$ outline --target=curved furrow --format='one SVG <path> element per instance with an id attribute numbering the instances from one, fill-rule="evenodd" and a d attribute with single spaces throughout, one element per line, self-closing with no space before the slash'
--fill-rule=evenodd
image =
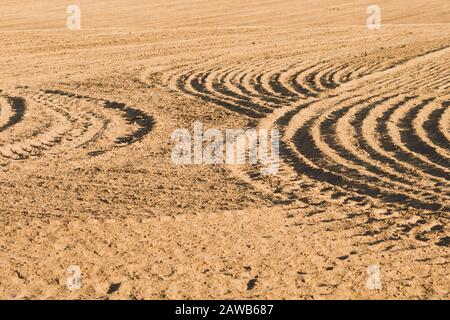
<path id="1" fill-rule="evenodd" d="M 222 72 L 218 75 L 217 80 L 228 87 L 226 88 L 234 93 L 233 94 L 239 97 L 245 97 L 246 99 L 250 99 L 251 97 L 242 91 L 238 87 L 234 85 L 233 81 L 237 77 L 243 72 L 242 67 L 243 66 L 239 63 L 235 64 L 231 64 L 226 68 L 221 69 Z"/>
<path id="2" fill-rule="evenodd" d="M 261 84 L 255 84 L 255 79 L 259 76 L 264 73 L 267 67 L 263 61 L 258 63 L 248 63 L 240 72 L 235 74 L 233 78 L 231 78 L 231 83 L 239 90 L 245 95 L 252 98 L 262 102 L 268 105 L 272 108 L 277 108 L 281 104 L 285 102 L 284 98 L 275 96 L 263 89 L 261 89 Z"/>
<path id="3" fill-rule="evenodd" d="M 298 94 L 292 91 L 289 87 L 285 86 L 283 81 L 281 79 L 284 73 L 285 75 L 289 70 L 294 68 L 296 66 L 292 65 L 291 65 L 286 68 L 274 73 L 270 76 L 268 81 L 269 85 L 273 92 L 275 92 L 279 95 L 291 102 L 295 102 L 299 100 L 300 98 Z"/>
<path id="4" fill-rule="evenodd" d="M 310 66 L 310 62 L 296 62 L 294 63 L 290 62 L 289 64 L 284 66 L 276 72 L 272 74 L 269 80 L 269 84 L 273 90 L 284 96 L 288 99 L 290 99 L 294 102 L 307 97 L 309 93 L 306 89 L 302 88 L 296 88 L 292 80 L 293 79 Z"/>
<path id="5" fill-rule="evenodd" d="M 321 68 L 323 63 L 319 62 L 317 63 L 302 69 L 297 72 L 289 79 L 289 83 L 292 83 L 292 86 L 296 92 L 306 97 L 317 97 L 320 93 L 314 89 L 316 88 L 311 87 L 309 82 L 307 81 L 308 75 L 311 79 L 311 73 L 312 75 L 312 80 L 314 77 L 314 73 L 319 72 L 316 70 Z"/>
<path id="6" fill-rule="evenodd" d="M 358 140 L 358 146 L 367 154 L 369 159 L 373 159 L 383 164 L 393 172 L 400 174 L 403 178 L 423 186 L 427 190 L 431 190 L 439 194 L 443 194 L 447 191 L 441 186 L 446 183 L 445 179 L 431 175 L 426 172 L 420 170 L 413 164 L 397 158 L 395 153 L 392 148 L 383 149 L 389 144 L 389 138 L 384 127 L 386 120 L 395 109 L 407 103 L 412 100 L 416 100 L 418 96 L 405 96 L 402 100 L 396 103 L 383 104 L 371 109 L 363 109 L 355 114 L 355 118 L 356 122 L 355 127 L 356 133 Z"/>
<path id="7" fill-rule="evenodd" d="M 184 92 L 184 91 L 180 89 L 179 84 L 180 80 L 185 77 L 185 75 L 190 73 L 192 69 L 187 69 L 185 65 L 184 67 L 174 67 L 173 70 L 167 71 L 164 72 L 161 81 L 162 84 L 166 84 L 167 87 L 171 90 L 175 92 L 182 92 L 185 94 L 189 94 L 188 92 Z"/>
<path id="8" fill-rule="evenodd" d="M 253 73 L 256 69 L 255 65 L 250 68 L 244 68 L 239 72 L 234 74 L 234 75 L 230 80 L 231 84 L 236 88 L 244 95 L 262 101 L 270 106 L 274 108 L 278 105 L 280 101 L 274 98 L 262 95 L 250 85 L 249 79 L 253 76 Z"/>
<path id="9" fill-rule="evenodd" d="M 404 103 L 392 106 L 392 107 L 384 111 L 382 115 L 377 118 L 374 131 L 378 134 L 376 140 L 372 140 L 375 149 L 388 158 L 390 158 L 404 167 L 409 169 L 426 175 L 433 178 L 437 185 L 444 185 L 449 179 L 449 175 L 433 167 L 428 166 L 428 164 L 415 157 L 412 157 L 407 151 L 394 141 L 388 127 L 392 127 L 392 121 L 391 119 L 393 114 L 396 110 L 409 103 L 409 100 Z"/>
<path id="10" fill-rule="evenodd" d="M 333 83 L 329 82 L 330 75 L 331 75 L 339 70 L 339 69 L 343 66 L 338 63 L 335 65 L 331 65 L 324 69 L 320 71 L 317 75 L 315 80 L 316 86 L 317 87 L 319 87 L 321 91 L 325 91 L 334 89 L 338 87 L 339 86 L 337 83 Z"/>
<path id="11" fill-rule="evenodd" d="M 442 205 L 434 203 L 425 203 L 411 198 L 404 194 L 378 187 L 376 185 L 359 180 L 355 180 L 354 177 L 350 177 L 335 173 L 334 171 L 324 168 L 321 163 L 321 158 L 325 156 L 315 144 L 304 145 L 313 138 L 309 131 L 309 127 L 312 126 L 316 119 L 310 119 L 306 124 L 306 128 L 300 128 L 294 138 L 296 145 L 303 145 L 301 150 L 302 155 L 299 160 L 303 159 L 303 163 L 296 163 L 300 173 L 308 176 L 315 180 L 321 181 L 333 185 L 339 186 L 344 190 L 349 191 L 379 199 L 389 202 L 414 207 L 421 209 L 434 210 L 442 210 Z M 316 163 L 313 167 L 310 163 Z M 309 161 L 304 161 L 305 157 Z M 339 165 L 333 168 L 339 168 Z"/>
<path id="12" fill-rule="evenodd" d="M 268 93 L 272 96 L 278 98 L 283 103 L 290 103 L 293 101 L 297 100 L 297 96 L 284 89 L 284 88 L 277 80 L 280 76 L 282 72 L 286 69 L 287 62 L 284 60 L 280 60 L 279 62 L 271 65 L 271 67 L 261 70 L 261 74 L 257 79 L 259 85 Z M 295 99 L 292 98 L 295 97 Z"/>
<path id="13" fill-rule="evenodd" d="M 115 137 L 116 146 L 121 147 L 128 146 L 140 141 L 146 137 L 151 131 L 155 125 L 155 121 L 152 116 L 151 116 L 142 110 L 129 106 L 124 103 L 115 101 L 101 99 L 104 108 L 114 110 L 118 112 L 127 125 L 131 127 L 127 132 Z"/>
<path id="14" fill-rule="evenodd" d="M 350 81 L 351 72 L 357 68 L 358 68 L 358 65 L 352 64 L 348 64 L 346 68 L 345 66 L 343 69 L 337 71 L 332 77 L 334 83 L 344 84 Z"/>
<path id="15" fill-rule="evenodd" d="M 322 86 L 326 87 L 328 89 L 334 89 L 336 88 L 341 84 L 335 80 L 339 72 L 349 67 L 349 63 L 344 63 L 337 68 L 331 70 L 326 73 L 323 74 L 320 80 L 322 84 Z"/>
<path id="16" fill-rule="evenodd" d="M 263 79 L 267 72 L 267 66 L 263 65 L 262 64 L 262 68 L 256 69 L 251 78 L 248 78 L 248 83 L 245 84 L 252 87 L 254 91 L 258 94 L 263 98 L 269 101 L 273 101 L 276 107 L 280 106 L 287 102 L 286 98 L 274 94 L 271 90 L 268 79 Z"/>
<path id="17" fill-rule="evenodd" d="M 301 80 L 300 84 L 305 86 L 309 88 L 311 90 L 316 93 L 320 93 L 326 90 L 326 88 L 322 87 L 320 83 L 320 79 L 318 79 L 318 75 L 322 72 L 323 72 L 329 68 L 333 67 L 327 64 L 321 64 L 315 69 L 309 73 L 305 75 L 303 79 Z"/>
<path id="18" fill-rule="evenodd" d="M 318 141 L 314 137 L 321 136 L 316 124 L 322 113 L 328 109 L 327 106 L 316 103 L 312 103 L 307 106 L 293 112 L 293 116 L 288 121 L 285 133 L 286 144 L 289 151 L 286 154 L 299 174 L 307 176 L 314 180 L 324 182 L 342 188 L 343 191 L 356 193 L 380 199 L 392 203 L 401 203 L 406 206 L 410 206 L 423 209 L 436 210 L 441 210 L 444 205 L 437 203 L 431 203 L 425 202 L 393 189 L 387 189 L 379 186 L 375 183 L 368 181 L 363 176 L 356 180 L 354 176 L 346 176 L 338 173 L 341 169 L 341 165 L 331 162 L 324 162 L 327 156 L 313 141 Z M 333 98 L 328 105 L 336 105 L 349 102 L 354 106 L 366 100 L 356 97 L 348 97 L 343 99 L 337 100 Z M 359 172 L 355 172 L 357 176 Z"/>
<path id="19" fill-rule="evenodd" d="M 178 78 L 177 83 L 178 88 L 183 92 L 189 95 L 194 96 L 202 100 L 225 108 L 231 111 L 239 113 L 247 116 L 251 118 L 260 118 L 264 115 L 256 110 L 255 110 L 244 107 L 237 104 L 227 102 L 217 98 L 210 92 L 206 89 L 205 84 L 205 80 L 206 76 L 203 73 L 197 74 L 192 71 L 191 72 L 184 74 Z"/>
<path id="20" fill-rule="evenodd" d="M 255 97 L 259 97 L 270 103 L 276 104 L 280 101 L 274 97 L 268 96 L 264 96 L 254 88 L 251 84 L 252 79 L 257 75 L 264 71 L 265 65 L 265 61 L 257 61 L 249 60 L 241 70 L 240 74 L 237 74 L 233 81 L 238 87 L 245 95 Z"/>
<path id="21" fill-rule="evenodd" d="M 428 105 L 417 113 L 417 117 L 413 121 L 413 126 L 417 136 L 426 144 L 432 148 L 444 159 L 448 162 L 450 162 L 450 143 L 441 132 L 439 128 L 439 123 L 443 115 L 447 108 L 441 103 L 438 100 L 436 103 Z"/>
<path id="22" fill-rule="evenodd" d="M 439 153 L 436 149 L 429 145 L 416 132 L 414 121 L 417 118 L 420 111 L 435 100 L 435 98 L 429 98 L 424 100 L 419 104 L 415 106 L 403 113 L 399 113 L 398 123 L 397 128 L 400 135 L 401 142 L 411 153 L 420 158 L 423 159 L 429 163 L 434 165 L 449 174 L 450 174 L 450 161 Z M 404 110 L 400 108 L 399 110 Z"/>
<path id="23" fill-rule="evenodd" d="M 63 96 L 66 98 L 52 99 L 50 94 L 48 103 L 54 108 L 64 109 L 68 110 L 72 119 L 72 127 L 65 137 L 64 135 L 63 141 L 54 153 L 65 153 L 77 148 L 86 148 L 99 142 L 99 141 L 103 136 L 111 121 L 105 114 L 96 110 L 101 109 L 96 101 L 91 102 L 86 106 L 83 105 L 83 101 L 88 101 L 83 98 L 74 96 Z"/>
<path id="24" fill-rule="evenodd" d="M 238 95 L 227 87 L 223 79 L 227 75 L 227 71 L 223 75 L 223 70 L 219 69 L 209 72 L 204 80 L 205 85 L 205 89 L 212 94 L 217 98 L 225 102 L 230 102 L 247 108 L 253 110 L 263 113 L 270 113 L 272 109 L 254 102 L 251 98 L 242 95 Z"/>
<path id="25" fill-rule="evenodd" d="M 67 114 L 56 109 L 46 107 L 50 122 L 44 127 L 33 132 L 27 131 L 19 137 L 17 136 L 11 137 L 8 142 L 3 142 L 0 149 L 0 152 L 3 157 L 15 160 L 20 160 L 28 158 L 32 156 L 40 156 L 45 151 L 53 147 L 61 142 L 62 138 L 70 129 L 70 119 Z M 35 109 L 34 107 L 30 107 L 30 109 Z"/>
<path id="26" fill-rule="evenodd" d="M 63 116 L 50 109 L 35 105 L 23 97 L 13 97 L 10 95 L 4 95 L 9 98 L 7 100 L 11 107 L 10 116 L 4 125 L 5 130 L 0 132 L 0 153 L 5 158 L 16 160 L 26 158 L 32 151 L 37 152 L 37 147 L 41 146 L 42 150 L 48 148 L 42 144 L 52 145 L 49 141 L 42 141 L 42 143 L 38 143 L 32 139 L 36 137 L 42 138 L 44 136 L 55 136 L 54 132 L 54 128 L 64 122 L 64 118 L 58 121 L 62 123 L 55 122 L 55 117 Z M 30 146 L 29 141 L 36 142 L 36 148 Z M 11 110 L 20 110 L 18 113 Z"/>
<path id="27" fill-rule="evenodd" d="M 311 128 L 311 137 L 322 154 L 326 157 L 320 160 L 323 167 L 330 168 L 330 171 L 346 177 L 350 180 L 364 182 L 368 185 L 376 187 L 390 192 L 395 192 L 399 195 L 401 194 L 417 203 L 421 202 L 414 194 L 421 193 L 420 189 L 413 188 L 404 183 L 399 183 L 395 182 L 395 175 L 386 172 L 377 166 L 367 163 L 353 154 L 352 150 L 348 150 L 344 145 L 347 133 L 342 131 L 349 130 L 343 124 L 349 120 L 353 126 L 355 121 L 344 117 L 350 112 L 358 108 L 362 104 L 369 103 L 369 108 L 391 101 L 395 96 L 388 96 L 379 98 L 374 97 L 370 97 L 368 101 L 360 102 L 348 106 L 335 108 L 320 116 Z M 433 195 L 424 191 L 423 196 L 431 196 Z"/>
<path id="28" fill-rule="evenodd" d="M 26 107 L 25 100 L 21 97 L 14 97 L 6 95 L 1 93 L 3 91 L 0 91 L 0 132 L 5 130 L 14 125 L 18 123 L 22 120 L 25 113 Z"/>
<path id="29" fill-rule="evenodd" d="M 372 110 L 381 109 L 386 105 L 397 105 L 406 103 L 410 98 L 401 94 L 399 97 L 385 101 L 378 102 L 374 104 L 363 104 L 350 109 L 344 116 L 337 120 L 337 145 L 348 151 L 341 155 L 361 166 L 367 170 L 383 178 L 389 179 L 396 186 L 393 188 L 398 188 L 412 190 L 414 189 L 416 194 L 423 194 L 424 197 L 430 200 L 438 200 L 443 194 L 440 189 L 438 193 L 430 189 L 434 184 L 427 180 L 423 180 L 423 177 L 416 177 L 405 174 L 404 170 L 393 162 L 391 158 L 382 157 L 373 150 L 365 138 L 368 134 L 372 134 L 375 132 L 364 132 L 363 125 L 365 130 L 369 129 L 366 119 Z M 369 120 L 374 121 L 374 119 Z"/>
<path id="30" fill-rule="evenodd" d="M 98 155 L 113 149 L 129 145 L 144 138 L 152 130 L 154 119 L 144 112 L 121 103 L 84 96 L 59 90 L 41 90 L 26 100 L 26 113 L 21 122 L 5 131 L 1 131 L 0 156 L 12 160 L 22 160 L 39 157 L 46 155 L 64 155 L 65 159 L 77 158 L 94 155 Z M 87 153 L 80 153 L 78 149 L 85 149 Z"/>
<path id="31" fill-rule="evenodd" d="M 280 95 L 280 96 L 274 98 L 268 99 L 266 95 L 264 95 L 259 92 L 256 95 L 249 91 L 244 88 L 242 84 L 237 84 L 237 78 L 242 77 L 242 73 L 237 73 L 235 68 L 232 73 L 225 72 L 220 79 L 222 86 L 221 85 L 222 92 L 226 93 L 235 92 L 240 92 L 239 96 L 254 102 L 254 103 L 273 109 L 279 108 L 280 106 L 290 102 L 290 100 Z M 243 91 L 252 94 L 250 95 L 245 95 Z M 264 84 L 262 85 L 270 86 L 270 84 Z M 281 65 L 274 70 L 278 70 Z"/>
<path id="32" fill-rule="evenodd" d="M 177 65 L 173 66 L 166 70 L 157 72 L 153 72 L 153 74 L 160 74 L 159 84 L 165 86 L 174 91 L 179 92 L 180 90 L 178 86 L 179 81 L 180 77 L 184 77 L 184 75 L 189 74 L 195 71 L 202 70 L 206 68 L 210 68 L 211 64 L 212 64 L 211 60 L 201 61 L 203 62 L 192 61 L 189 63 L 184 63 L 181 65 Z"/>
<path id="33" fill-rule="evenodd" d="M 341 75 L 338 82 L 341 83 L 346 83 L 359 78 L 359 76 L 354 76 L 361 70 L 366 67 L 366 64 L 365 63 L 361 63 L 358 65 L 353 65 L 355 66 L 348 68 L 350 69 L 344 69 L 346 72 Z"/>
<path id="34" fill-rule="evenodd" d="M 442 102 L 442 104 L 445 109 L 439 121 L 438 129 L 447 142 L 450 141 L 450 101 L 448 98 Z"/>
<path id="35" fill-rule="evenodd" d="M 255 64 L 249 63 L 243 70 L 242 68 L 242 73 L 238 75 L 235 82 L 238 86 L 240 90 L 249 96 L 260 96 L 260 93 L 249 83 L 253 77 L 255 73 L 257 73 L 258 68 L 264 68 L 264 63 L 260 62 Z M 274 98 L 264 96 L 263 98 L 267 101 L 275 104 L 278 103 L 278 100 Z"/>
<path id="36" fill-rule="evenodd" d="M 103 131 L 107 129 L 109 121 L 103 117 L 91 112 L 87 112 L 87 113 L 79 116 L 82 121 L 78 121 L 71 130 L 70 135 L 64 137 L 65 141 L 65 147 L 68 149 L 83 148 L 99 140 L 101 136 Z M 58 152 L 64 152 L 61 148 Z"/>
<path id="37" fill-rule="evenodd" d="M 152 116 L 141 110 L 127 105 L 125 103 L 104 99 L 85 96 L 59 90 L 45 90 L 45 93 L 58 96 L 67 97 L 70 99 L 76 99 L 78 107 L 83 110 L 87 105 L 90 111 L 88 115 L 97 117 L 102 123 L 103 131 L 112 124 L 116 126 L 107 137 L 107 143 L 110 144 L 112 139 L 115 147 L 121 147 L 130 145 L 140 141 L 148 135 L 153 128 L 155 122 Z M 105 136 L 104 131 L 99 134 Z M 80 105 L 80 101 L 86 103 Z"/>
<path id="38" fill-rule="evenodd" d="M 255 95 L 250 92 L 240 84 L 238 79 L 242 77 L 245 72 L 240 64 L 238 64 L 231 67 L 224 72 L 219 81 L 221 82 L 224 87 L 226 87 L 226 92 L 231 91 L 235 95 L 244 99 L 248 99 L 258 104 L 272 109 L 276 108 L 277 104 L 264 98 L 259 95 Z"/>
<path id="39" fill-rule="evenodd" d="M 178 89 L 186 93 L 243 114 L 251 110 L 257 114 L 250 115 L 259 119 L 257 127 L 266 129 L 277 128 L 281 133 L 281 169 L 274 179 L 286 199 L 292 199 L 302 193 L 301 189 L 310 184 L 319 190 L 325 201 L 355 201 L 363 205 L 380 200 L 395 206 L 404 208 L 411 207 L 433 211 L 450 211 L 448 123 L 448 105 L 438 105 L 423 95 L 427 87 L 437 88 L 436 97 L 443 96 L 446 78 L 445 62 L 428 62 L 447 53 L 446 49 L 429 55 L 393 60 L 379 59 L 377 53 L 363 56 L 351 63 L 342 57 L 336 61 L 295 62 L 292 55 L 285 55 L 272 60 L 251 58 L 246 62 L 231 61 L 220 63 L 220 59 L 199 64 L 192 68 L 187 66 L 176 72 Z M 272 181 L 262 179 L 256 167 L 236 169 L 241 177 L 246 176 L 255 183 L 274 185 Z M 403 87 L 400 94 L 390 94 L 388 90 Z"/>
<path id="40" fill-rule="evenodd" d="M 299 82 L 298 79 L 301 79 L 303 74 L 317 66 L 317 64 L 313 65 L 309 65 L 307 66 L 301 65 L 288 71 L 280 76 L 279 78 L 284 87 L 289 88 L 287 89 L 295 94 L 300 96 L 300 98 L 317 97 L 317 93 L 313 91 L 305 85 Z"/>
<path id="41" fill-rule="evenodd" d="M 11 105 L 7 100 L 0 96 L 0 131 L 4 130 L 10 126 L 10 120 L 13 116 L 15 114 Z"/>
<path id="42" fill-rule="evenodd" d="M 428 174 L 445 179 L 446 181 L 450 180 L 450 174 L 446 169 L 436 165 L 420 154 L 413 152 L 404 144 L 405 132 L 402 132 L 399 127 L 399 121 L 409 112 L 414 108 L 419 109 L 432 101 L 423 100 L 419 105 L 415 104 L 413 105 L 409 102 L 396 108 L 394 108 L 385 113 L 378 123 L 377 130 L 378 132 L 382 133 L 380 139 L 383 149 L 393 154 L 398 160 L 409 163 L 418 169 Z M 408 130 L 403 124 L 402 128 Z"/>

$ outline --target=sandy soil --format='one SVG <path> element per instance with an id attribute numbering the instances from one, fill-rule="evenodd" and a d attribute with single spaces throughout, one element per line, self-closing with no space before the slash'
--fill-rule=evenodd
<path id="1" fill-rule="evenodd" d="M 174 299 L 178 298 L 405 299 L 450 299 L 449 245 L 450 179 L 450 11 L 447 0 L 380 0 L 383 28 L 375 32 L 366 29 L 367 8 L 372 2 L 282 0 L 278 1 L 158 0 L 80 0 L 82 31 L 66 30 L 68 1 L 9 0 L 0 2 L 0 299 Z M 281 166 L 277 176 L 262 176 L 255 165 L 174 165 L 171 160 L 171 133 L 177 128 L 190 128 L 197 119 L 209 128 L 275 128 L 281 131 Z M 68 266 L 80 266 L 82 287 L 71 291 L 66 286 Z M 369 291 L 367 267 L 379 265 L 383 288 Z"/>

